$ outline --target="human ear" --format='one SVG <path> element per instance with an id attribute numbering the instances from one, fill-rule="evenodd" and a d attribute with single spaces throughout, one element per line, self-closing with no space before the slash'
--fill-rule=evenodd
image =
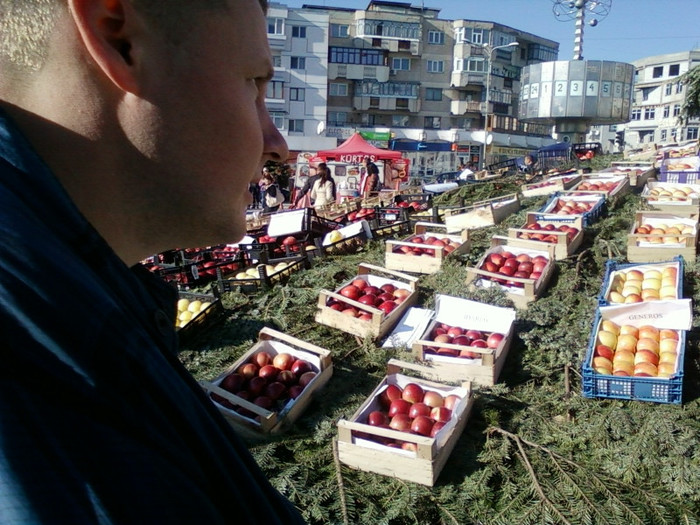
<path id="1" fill-rule="evenodd" d="M 69 9 L 85 49 L 95 63 L 112 83 L 125 92 L 136 93 L 138 89 L 133 38 L 139 19 L 129 0 L 68 0 Z"/>

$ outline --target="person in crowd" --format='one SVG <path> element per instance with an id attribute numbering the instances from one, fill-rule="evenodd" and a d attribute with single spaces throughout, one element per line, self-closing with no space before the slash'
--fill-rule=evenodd
<path id="1" fill-rule="evenodd" d="M 249 185 L 249 191 L 252 197 L 252 207 L 257 208 L 261 206 L 260 191 L 260 187 L 258 183 L 252 182 Z"/>
<path id="2" fill-rule="evenodd" d="M 528 177 L 534 177 L 541 169 L 538 160 L 532 155 L 528 154 L 523 158 L 524 166 L 524 171 Z"/>
<path id="3" fill-rule="evenodd" d="M 308 176 L 306 180 L 301 188 L 297 193 L 295 199 L 294 206 L 295 208 L 302 207 L 299 205 L 306 202 L 309 206 L 314 204 L 313 200 L 310 196 L 310 192 L 313 187 L 314 183 L 319 179 L 318 167 L 310 167 Z"/>
<path id="4" fill-rule="evenodd" d="M 328 175 L 328 180 L 330 181 L 332 188 L 332 200 L 335 201 L 336 199 L 336 183 L 331 173 L 330 169 L 325 162 L 322 162 L 318 164 L 319 169 L 322 169 L 326 171 Z"/>
<path id="5" fill-rule="evenodd" d="M 257 181 L 265 162 L 286 160 L 289 151 L 265 107 L 266 86 L 275 71 L 267 40 L 266 0 L 0 0 L 0 319 L 2 338 L 2 379 L 0 383 L 0 523 L 105 524 L 304 524 L 300 511 L 271 484 L 234 430 L 179 360 L 175 322 L 177 291 L 139 263 L 149 257 L 176 248 L 206 246 L 239 240 L 246 234 L 246 209 L 251 200 L 248 184 Z"/>
<path id="6" fill-rule="evenodd" d="M 276 180 L 276 179 L 269 171 L 263 171 L 262 182 L 264 186 L 263 209 L 263 213 L 273 213 L 279 210 L 285 199 L 283 192 Z"/>
<path id="7" fill-rule="evenodd" d="M 311 199 L 315 206 L 322 206 L 335 202 L 333 195 L 333 189 L 334 185 L 328 168 L 324 166 L 318 166 L 318 178 L 314 183 L 310 193 Z"/>
<path id="8" fill-rule="evenodd" d="M 380 187 L 379 170 L 376 164 L 371 161 L 369 157 L 365 157 L 366 176 L 364 180 L 362 191 L 363 197 L 367 198 L 374 192 L 379 191 Z"/>

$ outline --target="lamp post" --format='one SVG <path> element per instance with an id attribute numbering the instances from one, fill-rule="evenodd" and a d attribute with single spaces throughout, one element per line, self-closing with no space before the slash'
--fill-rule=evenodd
<path id="1" fill-rule="evenodd" d="M 482 48 L 487 52 L 486 73 L 485 117 L 484 134 L 484 156 L 482 164 L 482 168 L 486 169 L 486 162 L 488 143 L 487 145 L 490 117 L 491 114 L 489 101 L 490 97 L 491 71 L 491 65 L 494 51 L 498 49 L 513 47 L 520 45 L 516 42 L 512 42 L 508 44 L 499 46 L 492 46 L 489 44 L 483 44 Z"/>

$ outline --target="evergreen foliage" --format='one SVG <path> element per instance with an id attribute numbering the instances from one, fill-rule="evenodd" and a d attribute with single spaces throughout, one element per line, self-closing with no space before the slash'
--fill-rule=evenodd
<path id="1" fill-rule="evenodd" d="M 251 347 L 261 326 L 268 325 L 333 351 L 334 375 L 297 423 L 282 434 L 250 441 L 250 449 L 272 483 L 300 509 L 310 524 L 465 525 L 587 524 L 601 525 L 700 524 L 700 387 L 700 362 L 696 319 L 686 347 L 683 405 L 582 398 L 580 369 L 590 336 L 606 262 L 610 258 L 625 262 L 626 239 L 635 211 L 643 208 L 638 194 L 632 193 L 613 202 L 604 216 L 586 229 L 584 244 L 572 258 L 559 262 L 549 290 L 526 310 L 517 312 L 516 336 L 497 386 L 476 388 L 475 405 L 465 430 L 433 488 L 355 470 L 339 463 L 335 446 L 338 419 L 350 417 L 386 374 L 386 361 L 393 357 L 412 359 L 404 349 L 382 349 L 369 340 L 357 341 L 348 334 L 314 323 L 319 289 L 335 289 L 340 282 L 354 276 L 360 261 L 383 265 L 383 242 L 374 242 L 357 255 L 315 260 L 311 269 L 292 276 L 288 283 L 253 296 L 225 294 L 226 321 L 212 327 L 179 356 L 196 378 L 212 380 Z M 434 275 L 421 277 L 419 306 L 431 308 L 437 292 L 510 307 L 511 303 L 502 293 L 491 290 L 467 291 L 464 265 L 474 265 L 495 236 L 523 223 L 526 209 L 537 210 L 547 198 L 524 199 L 522 211 L 498 225 L 473 232 L 471 252 Z M 513 177 L 493 182 L 464 186 L 437 199 L 444 204 L 484 199 L 515 192 L 522 182 Z M 685 263 L 685 295 L 698 304 L 700 293 L 697 263 Z"/>

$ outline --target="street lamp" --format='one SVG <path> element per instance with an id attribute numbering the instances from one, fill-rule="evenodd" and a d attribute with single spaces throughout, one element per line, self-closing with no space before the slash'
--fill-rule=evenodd
<path id="1" fill-rule="evenodd" d="M 485 102 L 486 106 L 485 111 L 484 140 L 484 156 L 482 164 L 482 168 L 486 169 L 487 145 L 490 117 L 491 114 L 489 101 L 490 97 L 491 71 L 491 64 L 493 56 L 493 52 L 498 49 L 513 47 L 517 47 L 519 42 L 512 42 L 508 44 L 497 46 L 492 46 L 489 44 L 482 44 L 482 48 L 486 51 L 487 55 L 486 70 L 486 89 Z"/>

